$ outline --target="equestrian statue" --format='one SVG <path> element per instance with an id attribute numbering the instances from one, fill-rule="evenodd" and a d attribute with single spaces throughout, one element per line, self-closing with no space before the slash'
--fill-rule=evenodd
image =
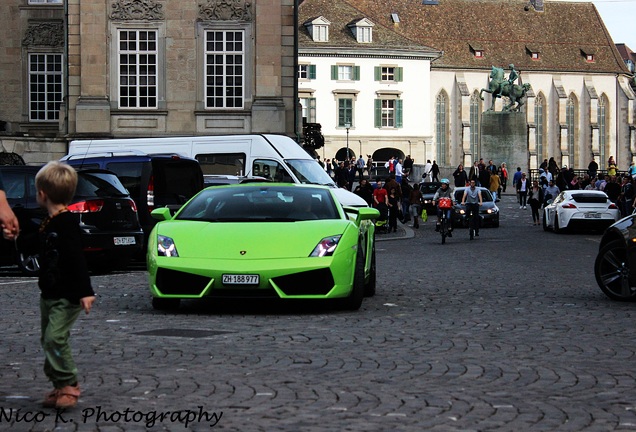
<path id="1" fill-rule="evenodd" d="M 532 87 L 527 83 L 520 85 L 514 83 L 518 76 L 513 64 L 509 64 L 511 71 L 507 79 L 504 76 L 504 69 L 498 67 L 492 66 L 489 85 L 488 89 L 482 88 L 480 92 L 480 98 L 484 101 L 483 92 L 491 93 L 492 97 L 492 103 L 488 111 L 493 111 L 495 106 L 496 99 L 504 96 L 509 98 L 510 103 L 504 106 L 503 111 L 519 111 L 521 107 L 525 102 L 525 98 L 527 91 Z"/>

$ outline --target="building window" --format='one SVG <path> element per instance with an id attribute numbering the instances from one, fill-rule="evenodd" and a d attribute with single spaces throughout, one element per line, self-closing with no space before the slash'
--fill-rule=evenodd
<path id="1" fill-rule="evenodd" d="M 341 81 L 356 81 L 360 79 L 360 67 L 351 65 L 332 65 L 331 70 L 331 79 Z"/>
<path id="2" fill-rule="evenodd" d="M 157 107 L 157 64 L 158 60 L 157 41 L 157 32 L 153 30 L 119 30 L 119 76 L 119 108 L 137 108 L 144 109 Z"/>
<path id="3" fill-rule="evenodd" d="M 348 127 L 345 125 L 349 124 L 349 127 L 353 126 L 353 98 L 338 98 L 338 127 Z"/>
<path id="4" fill-rule="evenodd" d="M 540 58 L 540 53 L 538 52 L 532 52 L 531 55 L 531 59 L 534 60 L 539 60 Z"/>
<path id="5" fill-rule="evenodd" d="M 437 96 L 436 101 L 436 128 L 435 132 L 437 147 L 437 159 L 441 165 L 448 165 L 447 154 L 447 148 L 448 144 L 447 135 L 447 124 L 448 118 L 447 114 L 448 108 L 446 95 L 442 93 Z"/>
<path id="6" fill-rule="evenodd" d="M 317 42 L 327 42 L 329 39 L 328 29 L 328 25 L 314 25 L 313 28 L 313 40 Z"/>
<path id="7" fill-rule="evenodd" d="M 594 62 L 595 58 L 594 59 L 594 54 L 587 54 L 586 57 L 586 61 L 589 62 Z"/>
<path id="8" fill-rule="evenodd" d="M 358 43 L 368 43 L 372 42 L 372 28 L 370 27 L 359 27 L 356 32 L 357 40 Z"/>
<path id="9" fill-rule="evenodd" d="M 544 157 L 544 135 L 545 125 L 544 112 L 545 104 L 543 96 L 541 94 L 536 98 L 535 105 L 535 121 L 536 125 L 535 130 L 535 140 L 536 146 L 537 160 L 543 161 Z"/>
<path id="10" fill-rule="evenodd" d="M 298 71 L 297 78 L 300 79 L 305 80 L 316 79 L 316 67 L 315 65 L 303 64 L 299 64 L 298 67 Z"/>
<path id="11" fill-rule="evenodd" d="M 245 56 L 244 31 L 240 30 L 231 30 L 227 31 L 217 30 L 206 31 L 205 40 L 205 108 L 219 108 L 242 109 L 244 104 Z"/>
<path id="12" fill-rule="evenodd" d="M 395 98 L 391 98 L 375 99 L 375 108 L 374 123 L 376 128 L 401 128 L 403 115 L 402 113 L 403 107 L 403 100 Z"/>
<path id="13" fill-rule="evenodd" d="M 474 52 L 474 56 L 477 58 L 483 58 L 484 56 L 484 51 L 482 50 L 475 50 Z"/>
<path id="14" fill-rule="evenodd" d="M 607 148 L 609 141 L 607 135 L 607 123 L 606 100 L 603 94 L 598 101 L 598 105 L 597 118 L 599 133 L 599 141 L 600 161 L 601 169 L 607 169 L 607 154 L 609 154 L 609 150 Z"/>
<path id="15" fill-rule="evenodd" d="M 576 142 L 575 137 L 576 115 L 576 101 L 574 97 L 570 96 L 567 103 L 566 110 L 567 139 L 570 161 L 570 166 L 574 166 L 576 159 Z"/>
<path id="16" fill-rule="evenodd" d="M 353 80 L 353 66 L 346 66 L 348 65 L 342 66 L 338 66 L 338 80 Z"/>
<path id="17" fill-rule="evenodd" d="M 401 82 L 403 79 L 403 67 L 387 66 L 378 66 L 374 68 L 374 77 L 375 81 L 388 82 Z"/>
<path id="18" fill-rule="evenodd" d="M 470 148 L 474 160 L 480 154 L 479 141 L 479 135 L 480 137 L 479 128 L 481 107 L 479 95 L 478 93 L 474 93 L 471 98 L 470 103 Z"/>
<path id="19" fill-rule="evenodd" d="M 306 97 L 304 98 L 300 98 L 300 101 L 302 109 L 302 115 L 303 123 L 316 123 L 316 98 L 312 97 Z"/>
<path id="20" fill-rule="evenodd" d="M 29 117 L 30 121 L 59 121 L 59 111 L 63 98 L 63 58 L 62 54 L 34 54 L 29 54 Z"/>

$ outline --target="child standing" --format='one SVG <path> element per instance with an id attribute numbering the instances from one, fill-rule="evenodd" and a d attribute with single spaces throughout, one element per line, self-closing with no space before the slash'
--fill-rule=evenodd
<path id="1" fill-rule="evenodd" d="M 41 343 L 45 356 L 44 371 L 49 380 L 53 383 L 54 389 L 46 395 L 42 405 L 46 406 L 61 409 L 74 407 L 77 403 L 80 393 L 77 376 L 77 369 L 73 359 L 69 342 L 70 330 L 82 310 L 88 314 L 95 299 L 82 249 L 78 216 L 68 211 L 67 205 L 73 197 L 77 184 L 77 173 L 69 165 L 58 162 L 50 162 L 37 173 L 35 180 L 38 204 L 48 211 L 48 216 L 42 222 L 39 232 L 40 269 L 39 284 L 41 291 L 40 307 L 41 313 Z"/>

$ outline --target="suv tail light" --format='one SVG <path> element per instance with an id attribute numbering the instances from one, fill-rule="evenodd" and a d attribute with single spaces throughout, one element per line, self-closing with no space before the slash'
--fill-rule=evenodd
<path id="1" fill-rule="evenodd" d="M 147 201 L 148 211 L 151 212 L 154 208 L 154 176 L 151 176 L 149 180 L 147 194 Z"/>
<path id="2" fill-rule="evenodd" d="M 135 213 L 137 213 L 137 207 L 135 201 L 131 199 L 129 199 L 130 203 L 131 210 Z"/>
<path id="3" fill-rule="evenodd" d="M 102 210 L 104 204 L 104 200 L 85 200 L 87 201 L 82 201 L 72 204 L 68 206 L 69 211 L 75 213 L 91 213 L 98 212 Z"/>

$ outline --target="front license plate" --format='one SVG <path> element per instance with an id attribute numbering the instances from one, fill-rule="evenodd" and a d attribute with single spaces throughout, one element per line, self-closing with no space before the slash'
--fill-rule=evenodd
<path id="1" fill-rule="evenodd" d="M 135 245 L 136 243 L 135 237 L 114 237 L 114 245 Z"/>
<path id="2" fill-rule="evenodd" d="M 226 285 L 255 285 L 259 284 L 260 279 L 259 275 L 235 274 L 223 274 L 222 279 L 222 283 Z"/>
<path id="3" fill-rule="evenodd" d="M 594 218 L 596 219 L 601 218 L 601 214 L 599 213 L 587 212 L 589 213 L 585 213 L 585 218 Z"/>

